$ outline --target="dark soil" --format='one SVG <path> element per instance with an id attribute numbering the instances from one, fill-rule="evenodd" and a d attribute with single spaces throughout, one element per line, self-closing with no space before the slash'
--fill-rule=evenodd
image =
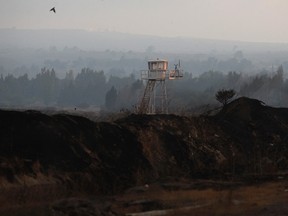
<path id="1" fill-rule="evenodd" d="M 0 110 L 0 207 L 3 211 L 3 215 L 12 215 L 13 209 L 23 208 L 29 210 L 25 207 L 30 205 L 41 208 L 46 216 L 53 208 L 57 213 L 57 206 L 65 206 L 61 201 L 65 202 L 72 197 L 77 197 L 75 203 L 77 209 L 84 209 L 82 213 L 70 211 L 69 215 L 97 215 L 106 213 L 112 215 L 118 214 L 110 209 L 105 204 L 98 206 L 82 203 L 81 199 L 85 200 L 89 197 L 99 197 L 107 196 L 112 197 L 134 187 L 140 186 L 139 191 L 144 190 L 143 185 L 159 184 L 163 186 L 163 190 L 173 191 L 186 190 L 203 190 L 207 185 L 211 189 L 226 190 L 229 185 L 234 189 L 236 183 L 242 186 L 277 180 L 280 173 L 287 173 L 288 161 L 288 109 L 269 107 L 257 100 L 246 98 L 240 98 L 225 106 L 217 115 L 192 117 L 172 115 L 130 115 L 112 122 L 95 122 L 80 116 L 64 114 L 47 115 L 36 111 L 18 111 Z M 149 199 L 142 202 L 147 208 L 150 204 L 156 208 L 166 208 L 165 203 Z M 184 184 L 180 179 L 193 180 L 193 184 Z M 206 181 L 198 184 L 194 182 L 199 179 Z M 206 180 L 214 181 L 210 187 Z M 276 207 L 268 207 L 268 212 Z M 225 182 L 217 185 L 215 182 Z M 48 208 L 43 211 L 43 205 Z"/>

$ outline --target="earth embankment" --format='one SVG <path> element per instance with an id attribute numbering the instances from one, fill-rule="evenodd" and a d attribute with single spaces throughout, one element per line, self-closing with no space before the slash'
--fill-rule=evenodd
<path id="1" fill-rule="evenodd" d="M 239 98 L 229 104 L 214 116 L 199 116 L 195 117 L 172 115 L 130 115 L 112 122 L 95 122 L 80 116 L 64 114 L 47 115 L 36 111 L 18 111 L 0 110 L 0 187 L 5 197 L 2 205 L 16 198 L 19 190 L 25 190 L 25 197 L 19 198 L 20 202 L 35 199 L 35 193 L 46 194 L 46 198 L 55 199 L 53 190 L 58 191 L 58 196 L 69 196 L 66 191 L 73 191 L 73 193 L 106 194 L 118 193 L 134 186 L 148 184 L 170 178 L 211 179 L 227 179 L 231 178 L 246 179 L 257 177 L 269 178 L 280 172 L 286 172 L 288 165 L 288 135 L 288 108 L 273 108 L 265 105 L 259 101 L 247 98 Z"/>

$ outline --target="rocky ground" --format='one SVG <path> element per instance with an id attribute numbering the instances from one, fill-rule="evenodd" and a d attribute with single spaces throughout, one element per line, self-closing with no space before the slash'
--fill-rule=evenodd
<path id="1" fill-rule="evenodd" d="M 136 215 L 165 215 L 191 215 L 191 210 L 197 215 L 286 215 L 288 210 L 285 204 L 287 200 L 287 184 L 288 150 L 287 146 L 288 132 L 288 109 L 268 107 L 259 101 L 247 98 L 239 98 L 213 116 L 204 115 L 195 117 L 171 115 L 130 115 L 111 122 L 95 122 L 80 116 L 65 114 L 49 115 L 34 111 L 16 111 L 0 110 L 0 215 Z M 261 194 L 261 198 L 257 198 L 257 194 Z"/>

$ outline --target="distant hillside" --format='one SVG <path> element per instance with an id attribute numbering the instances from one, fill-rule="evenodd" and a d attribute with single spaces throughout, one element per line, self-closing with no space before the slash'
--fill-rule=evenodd
<path id="1" fill-rule="evenodd" d="M 180 37 L 168 38 L 170 37 L 161 37 L 145 35 L 135 35 L 126 33 L 110 32 L 96 32 L 80 30 L 55 30 L 51 29 L 35 30 L 9 29 L 0 29 L 0 48 L 14 47 L 25 48 L 36 48 L 34 49 L 54 47 L 61 49 L 65 47 L 77 47 L 81 49 L 101 51 L 105 50 L 128 51 L 144 51 L 153 49 L 154 51 L 161 52 L 184 53 L 200 53 L 221 52 L 219 53 L 231 52 L 235 49 L 239 49 L 251 52 L 276 51 L 288 51 L 288 44 L 243 42 L 237 41 L 227 41 L 207 39 L 188 38 Z"/>

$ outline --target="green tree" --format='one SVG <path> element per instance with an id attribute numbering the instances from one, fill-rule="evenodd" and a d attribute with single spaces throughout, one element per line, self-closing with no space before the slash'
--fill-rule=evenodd
<path id="1" fill-rule="evenodd" d="M 217 101 L 218 101 L 223 104 L 223 106 L 227 105 L 228 101 L 234 97 L 236 93 L 233 89 L 224 90 L 226 89 L 222 89 L 218 91 L 217 92 L 215 96 Z"/>

